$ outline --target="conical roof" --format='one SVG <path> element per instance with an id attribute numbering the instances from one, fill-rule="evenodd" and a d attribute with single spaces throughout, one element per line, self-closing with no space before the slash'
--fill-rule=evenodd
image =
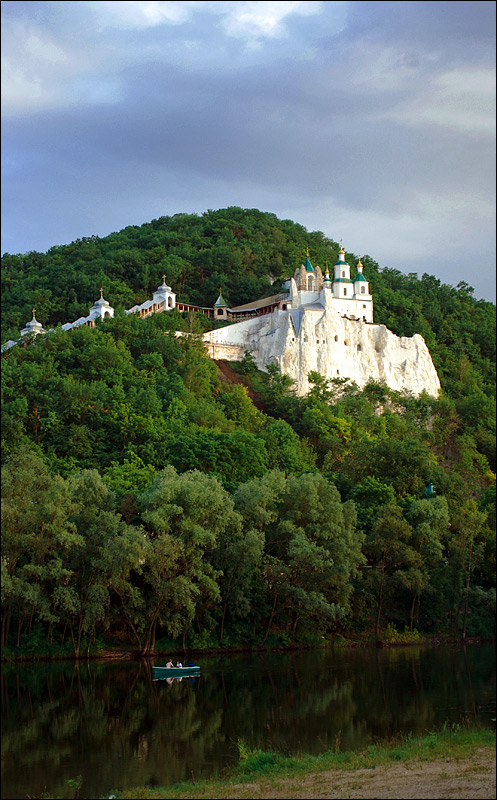
<path id="1" fill-rule="evenodd" d="M 314 269 L 310 260 L 309 253 L 309 249 L 307 246 L 306 259 L 306 260 L 304 264 L 305 270 L 308 272 L 314 272 Z"/>
<path id="2" fill-rule="evenodd" d="M 215 303 L 214 302 L 214 307 L 227 307 L 228 305 L 222 296 L 222 295 L 221 287 L 219 291 L 220 293 Z"/>

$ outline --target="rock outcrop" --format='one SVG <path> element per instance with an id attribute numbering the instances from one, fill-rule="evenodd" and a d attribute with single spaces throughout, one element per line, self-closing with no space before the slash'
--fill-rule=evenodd
<path id="1" fill-rule="evenodd" d="M 436 398 L 440 389 L 440 382 L 424 339 L 418 333 L 412 337 L 398 337 L 382 325 L 347 317 L 336 311 L 329 292 L 322 291 L 317 302 L 300 305 L 284 310 L 277 309 L 270 314 L 254 318 L 206 333 L 203 338 L 213 358 L 241 359 L 246 349 L 250 351 L 260 369 L 265 370 L 268 364 L 277 363 L 283 372 L 294 380 L 296 394 L 305 395 L 309 391 L 308 373 L 313 370 L 327 378 L 349 378 L 361 388 L 370 380 L 383 382 L 392 389 L 418 396 L 423 391 Z"/>

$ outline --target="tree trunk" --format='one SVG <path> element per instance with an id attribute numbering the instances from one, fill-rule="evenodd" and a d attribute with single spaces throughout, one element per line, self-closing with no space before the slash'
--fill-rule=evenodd
<path id="1" fill-rule="evenodd" d="M 463 638 L 466 638 L 466 629 L 467 623 L 468 605 L 469 593 L 471 572 L 472 550 L 472 546 L 473 542 L 471 541 L 469 556 L 468 565 L 466 573 L 466 579 L 465 596 L 464 605 L 463 626 L 463 630 L 462 634 Z"/>
<path id="2" fill-rule="evenodd" d="M 466 638 L 467 615 L 468 611 L 468 594 L 466 590 L 464 604 L 463 623 L 462 634 L 462 638 Z"/>
<path id="3" fill-rule="evenodd" d="M 2 620 L 2 646 L 8 647 L 8 639 L 10 624 L 11 612 L 12 604 L 9 602 L 5 613 Z"/>
<path id="4" fill-rule="evenodd" d="M 222 621 L 221 624 L 220 640 L 221 646 L 223 643 L 224 629 L 226 613 L 227 609 L 227 600 L 226 600 L 223 607 Z"/>
<path id="5" fill-rule="evenodd" d="M 152 636 L 151 647 L 151 651 L 154 652 L 155 650 L 156 632 L 156 628 L 158 620 L 158 618 L 156 618 L 153 625 Z"/>
<path id="6" fill-rule="evenodd" d="M 414 592 L 410 611 L 410 623 L 409 627 L 410 631 L 413 631 L 414 623 L 414 617 L 415 605 L 417 597 L 417 596 L 416 592 L 415 594 Z"/>
<path id="7" fill-rule="evenodd" d="M 20 636 L 23 619 L 23 615 L 21 613 L 19 616 L 17 629 L 16 646 L 17 647 L 21 646 L 20 645 Z"/>
<path id="8" fill-rule="evenodd" d="M 375 635 L 379 638 L 380 626 L 381 614 L 382 610 L 383 596 L 383 584 L 380 587 L 380 594 L 378 600 L 378 606 L 376 620 L 375 631 Z"/>
<path id="9" fill-rule="evenodd" d="M 279 588 L 275 594 L 273 605 L 268 623 L 265 633 L 261 642 L 259 646 L 262 647 L 264 646 L 270 631 L 271 626 L 274 618 L 277 600 L 280 592 Z"/>
<path id="10" fill-rule="evenodd" d="M 292 627 L 292 631 L 291 644 L 293 645 L 295 642 L 295 638 L 297 625 L 300 618 L 299 614 L 295 613 L 294 617 L 294 621 Z"/>

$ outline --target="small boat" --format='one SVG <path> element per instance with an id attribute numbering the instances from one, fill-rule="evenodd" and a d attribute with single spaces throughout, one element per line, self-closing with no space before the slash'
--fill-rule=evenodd
<path id="1" fill-rule="evenodd" d="M 162 678 L 171 677 L 169 678 L 178 677 L 188 677 L 200 674 L 200 667 L 192 664 L 181 667 L 177 667 L 153 666 L 154 676 L 155 678 L 159 677 Z"/>

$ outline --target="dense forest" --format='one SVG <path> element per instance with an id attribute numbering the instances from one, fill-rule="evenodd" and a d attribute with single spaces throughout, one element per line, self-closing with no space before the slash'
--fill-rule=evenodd
<path id="1" fill-rule="evenodd" d="M 334 264 L 339 246 L 320 233 L 260 211 L 230 208 L 198 215 L 176 214 L 100 238 L 94 236 L 42 252 L 2 257 L 2 340 L 17 338 L 35 306 L 37 319 L 53 332 L 16 346 L 2 355 L 2 642 L 6 652 L 82 653 L 105 642 L 134 643 L 142 651 L 173 647 L 214 647 L 313 644 L 343 636 L 389 639 L 427 634 L 494 636 L 495 626 L 495 305 L 474 299 L 470 285 L 446 286 L 431 275 L 404 274 L 361 256 L 375 305 L 375 320 L 399 335 L 422 334 L 428 345 L 443 386 L 439 399 L 401 395 L 371 381 L 362 391 L 346 380 L 327 381 L 313 372 L 308 396 L 296 397 L 289 379 L 274 367 L 258 372 L 249 354 L 232 368 L 229 382 L 206 356 L 199 335 L 210 322 L 204 316 L 171 312 L 139 320 L 123 310 L 150 297 L 164 273 L 180 301 L 211 306 L 220 291 L 233 306 L 276 291 L 302 261 L 308 245 L 313 264 Z M 65 333 L 58 325 L 87 313 L 100 288 L 116 311 L 114 319 Z M 190 337 L 177 338 L 176 330 L 189 331 Z M 347 253 L 353 272 L 358 258 Z"/>

